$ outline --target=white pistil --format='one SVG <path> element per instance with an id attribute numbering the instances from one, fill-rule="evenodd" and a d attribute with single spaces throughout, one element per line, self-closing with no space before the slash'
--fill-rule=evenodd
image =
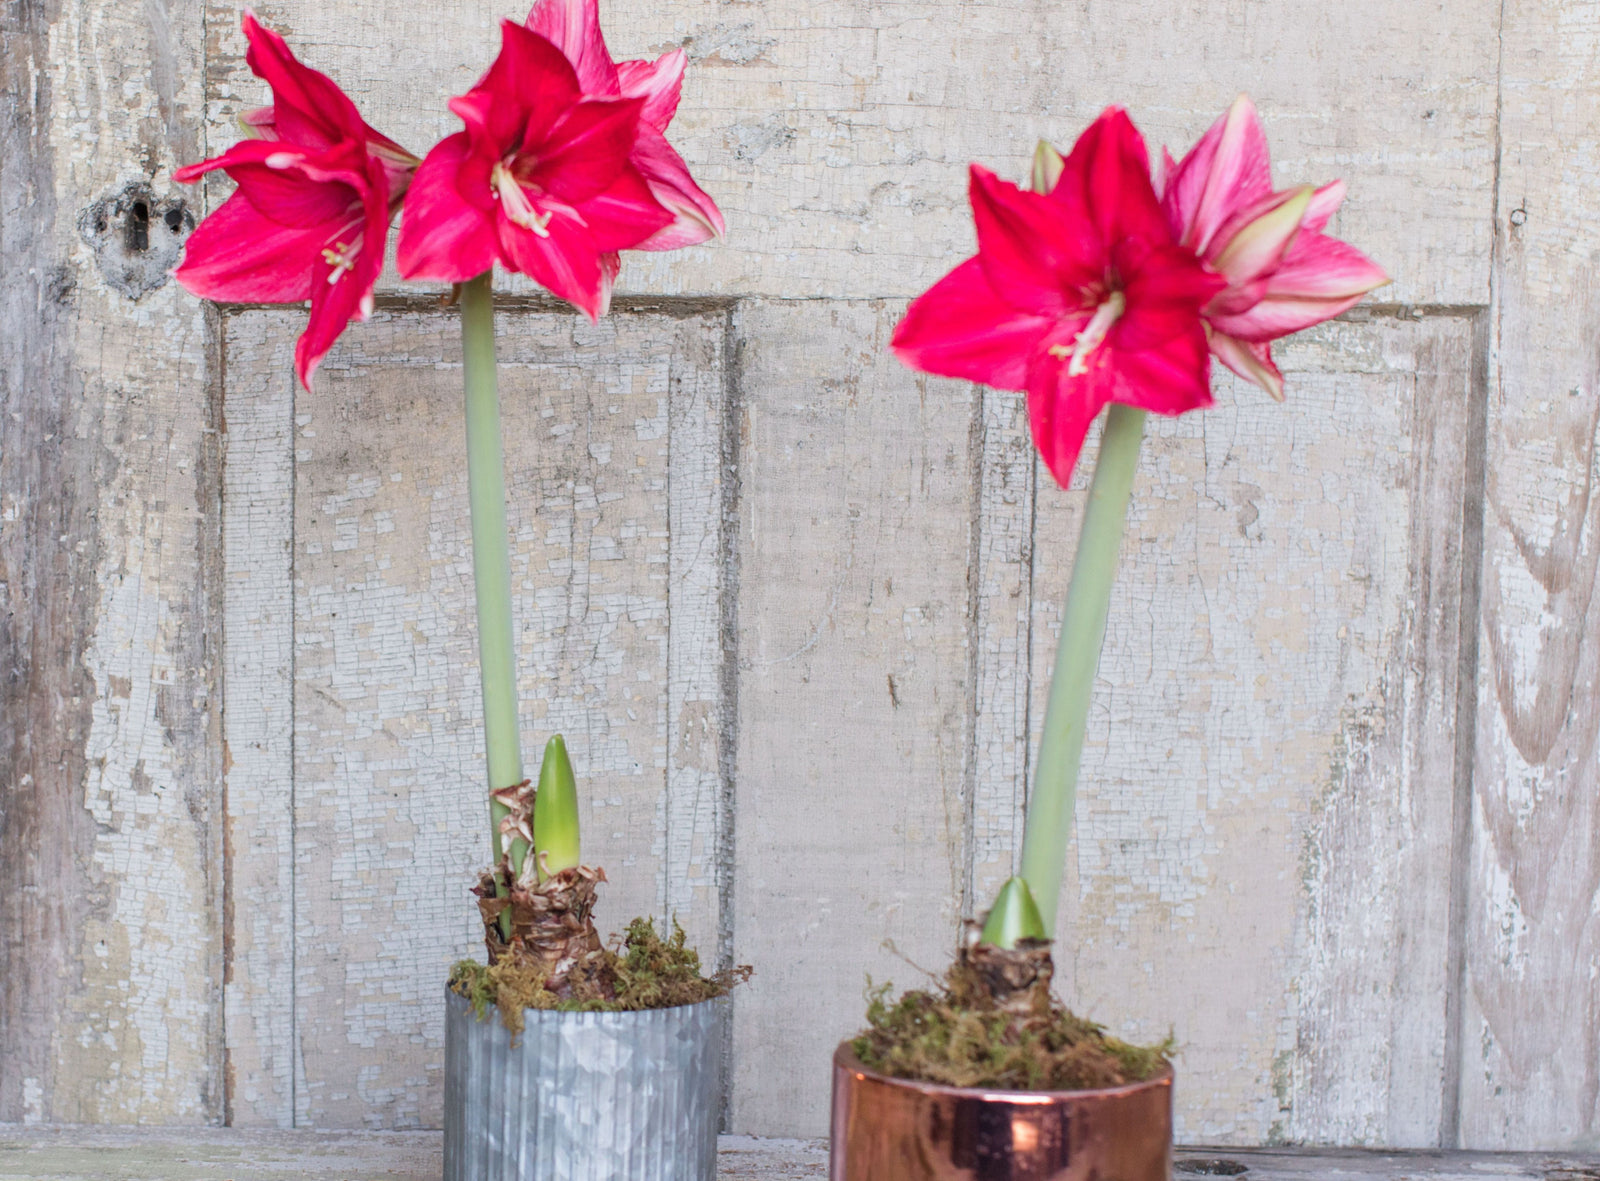
<path id="1" fill-rule="evenodd" d="M 1104 340 L 1111 328 L 1126 310 L 1126 296 L 1120 291 L 1113 291 L 1097 308 L 1088 324 L 1075 335 L 1073 346 L 1069 348 L 1062 344 L 1051 346 L 1047 352 L 1059 359 L 1068 359 L 1068 376 L 1080 376 L 1088 372 L 1088 358 Z"/>
<path id="2" fill-rule="evenodd" d="M 334 247 L 322 249 L 322 257 L 331 269 L 327 282 L 334 286 L 342 276 L 354 268 L 356 251 L 343 241 L 336 243 Z"/>
<path id="3" fill-rule="evenodd" d="M 503 161 L 494 165 L 491 175 L 492 193 L 500 202 L 505 215 L 514 223 L 530 230 L 540 237 L 549 237 L 548 227 L 553 212 L 539 212 L 532 204 L 526 192 Z"/>

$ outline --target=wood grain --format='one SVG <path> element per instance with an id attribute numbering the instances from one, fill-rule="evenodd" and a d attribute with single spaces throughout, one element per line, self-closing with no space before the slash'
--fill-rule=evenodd
<path id="1" fill-rule="evenodd" d="M 683 45 L 692 59 L 672 138 L 728 219 L 727 242 L 685 251 L 627 257 L 624 289 L 653 293 L 806 297 L 912 296 L 933 282 L 971 248 L 966 168 L 973 159 L 1019 179 L 1039 136 L 1068 142 L 1109 102 L 1128 106 L 1156 149 L 1164 142 L 1180 153 L 1245 89 L 1261 102 L 1285 183 L 1347 177 L 1355 183 L 1337 228 L 1379 258 L 1397 279 L 1389 298 L 1422 304 L 1485 302 L 1494 162 L 1498 4 L 1490 0 L 1455 0 L 1444 19 L 1432 8 L 1370 0 L 1323 5 L 1275 0 L 1221 0 L 1198 8 L 1093 0 L 1067 5 L 980 4 L 941 0 L 808 7 L 789 0 L 752 0 L 732 8 L 712 0 L 673 0 L 649 6 L 603 3 L 600 16 L 617 57 L 644 57 Z M 470 86 L 498 49 L 496 17 L 521 17 L 527 6 L 468 0 L 448 9 L 366 0 L 331 6 L 308 0 L 275 0 L 258 11 L 315 64 L 348 88 L 374 124 L 418 152 L 460 127 L 444 103 Z M 216 39 L 212 115 L 220 129 L 261 90 L 243 69 L 237 7 L 216 1 L 208 25 Z M 1352 70 L 1360 73 L 1361 104 L 1350 102 Z"/>
<path id="2" fill-rule="evenodd" d="M 1592 1145 L 1600 1141 L 1600 599 L 1594 594 L 1600 565 L 1600 497 L 1595 496 L 1600 428 L 1600 336 L 1596 332 L 1596 162 L 1590 131 L 1600 110 L 1600 7 L 1520 1 L 1506 5 L 1502 143 L 1497 211 L 1493 380 L 1489 417 L 1471 889 L 1467 918 L 1461 1102 L 1463 1142 L 1473 1146 Z"/>
<path id="3" fill-rule="evenodd" d="M 221 1117 L 221 829 L 218 823 L 221 752 L 216 713 L 217 437 L 211 417 L 206 310 L 155 273 L 132 290 L 101 268 L 91 211 L 133 184 L 152 201 L 177 200 L 169 170 L 200 150 L 201 5 L 183 0 L 124 7 L 70 1 L 5 5 L 0 20 L 0 414 L 0 896 L 0 1119 L 190 1123 Z"/>
<path id="4" fill-rule="evenodd" d="M 229 1032 L 245 1056 L 267 1057 L 292 1036 L 295 1058 L 293 1121 L 300 1126 L 431 1126 L 439 1121 L 440 994 L 450 961 L 476 952 L 482 938 L 467 887 L 487 856 L 455 316 L 450 312 L 383 312 L 325 362 L 316 394 L 293 404 L 293 472 L 273 447 L 230 449 L 230 481 L 261 492 L 241 510 L 293 507 L 293 614 L 259 613 L 258 627 L 293 649 L 293 812 L 262 837 L 267 851 L 293 848 L 293 1018 L 287 1029 L 276 976 L 268 1025 Z M 724 316 L 616 315 L 594 327 L 561 313 L 501 313 L 501 377 L 527 762 L 551 732 L 565 733 L 585 799 L 585 858 L 608 869 L 601 922 L 616 930 L 635 914 L 676 915 L 716 953 L 719 909 L 720 554 L 721 354 Z M 229 321 L 229 388 L 241 387 L 247 412 L 263 400 L 256 387 L 282 390 L 284 315 L 252 312 Z M 235 853 L 235 931 L 259 903 L 282 908 L 279 882 L 246 881 Z M 254 606 L 244 586 L 229 618 L 247 626 Z M 250 547 L 275 547 L 279 533 L 249 533 Z M 269 696 L 267 714 L 240 720 L 261 729 L 276 721 Z M 672 607 L 681 607 L 682 634 L 667 625 Z M 283 418 L 282 395 L 267 411 Z"/>
<path id="5" fill-rule="evenodd" d="M 1086 742 L 1075 837 L 1061 903 L 1067 952 L 1058 973 L 1068 1002 L 1134 1039 L 1178 1038 L 1178 1137 L 1209 1142 L 1435 1143 L 1441 1114 L 1453 788 L 1455 628 L 1472 333 L 1469 320 L 1397 321 L 1324 325 L 1280 349 L 1291 394 L 1279 407 L 1230 377 L 1217 380 L 1219 406 L 1178 420 L 1150 420 Z M 1088 470 L 1065 495 L 1041 475 L 1034 542 L 1033 725 L 1038 729 Z"/>
<path id="6" fill-rule="evenodd" d="M 963 788 L 968 744 L 967 638 L 974 420 L 979 408 L 974 387 L 912 375 L 883 348 L 903 305 L 874 302 L 754 302 L 739 309 L 743 433 L 739 552 L 739 653 L 735 957 L 758 970 L 735 1007 L 732 1130 L 771 1134 L 818 1133 L 825 1124 L 831 1048 L 860 1025 L 866 978 L 918 984 L 920 975 L 900 955 L 938 972 L 953 948 L 967 861 Z"/>
<path id="7" fill-rule="evenodd" d="M 228 1059 L 227 1122 L 233 1126 L 294 1126 L 294 784 L 294 407 L 293 343 L 298 316 L 293 312 L 257 310 L 229 317 L 224 337 L 235 362 L 228 370 L 224 475 L 222 488 L 225 652 L 223 728 L 228 754 L 225 766 L 229 955 L 223 997 Z"/>

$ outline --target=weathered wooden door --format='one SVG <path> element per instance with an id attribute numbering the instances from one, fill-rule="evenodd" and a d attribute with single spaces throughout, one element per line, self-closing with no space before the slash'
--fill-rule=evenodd
<path id="1" fill-rule="evenodd" d="M 693 58 L 676 139 L 730 221 L 726 244 L 629 261 L 616 312 L 596 327 L 514 285 L 499 313 L 526 733 L 566 733 L 587 793 L 586 840 L 610 874 L 605 916 L 675 912 L 710 958 L 757 967 L 735 1010 L 729 1125 L 743 1132 L 816 1135 L 825 1127 L 827 1055 L 858 1021 L 866 976 L 915 984 L 1009 871 L 1082 490 L 1058 491 L 1033 461 L 1020 396 L 909 374 L 883 348 L 903 305 L 970 248 L 962 168 L 971 158 L 1019 174 L 1036 135 L 1066 140 L 1107 101 L 1126 102 L 1152 139 L 1182 147 L 1246 86 L 1265 111 L 1284 181 L 1346 176 L 1354 194 L 1337 227 L 1396 276 L 1379 302 L 1284 349 L 1286 407 L 1220 377 L 1216 410 L 1151 425 L 1108 639 L 1065 893 L 1065 995 L 1131 1037 L 1178 1036 L 1183 1139 L 1551 1147 L 1600 1137 L 1600 787 L 1595 449 L 1600 391 L 1589 279 L 1598 246 L 1592 142 L 1600 4 L 1479 0 L 1434 11 L 1382 3 L 1006 6 L 674 2 L 603 8 L 613 48 L 630 57 L 685 44 Z M 236 8 L 194 0 L 12 0 L 1 11 L 0 595 L 0 1119 L 412 1127 L 438 1122 L 442 973 L 476 942 L 466 882 L 484 854 L 455 318 L 427 293 L 385 283 L 376 317 L 346 335 L 309 394 L 291 380 L 297 309 L 205 308 L 164 278 L 194 220 L 221 196 L 173 186 L 171 169 L 231 143 L 233 116 L 265 97 L 243 66 Z M 413 150 L 454 128 L 445 107 L 492 55 L 497 8 L 361 2 L 257 10 Z"/>

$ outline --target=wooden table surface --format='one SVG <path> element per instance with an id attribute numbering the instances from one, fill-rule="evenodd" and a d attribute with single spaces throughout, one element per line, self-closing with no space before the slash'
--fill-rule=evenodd
<path id="1" fill-rule="evenodd" d="M 0 1125 L 0 1181 L 288 1181 L 435 1181 L 440 1175 L 441 1134 L 437 1132 L 374 1133 L 182 1128 L 65 1127 Z M 1177 1152 L 1175 1181 L 1208 1176 L 1239 1176 L 1251 1181 L 1299 1181 L 1311 1178 L 1365 1181 L 1600 1181 L 1600 1155 L 1359 1151 L 1355 1150 L 1184 1148 Z M 719 1181 L 820 1181 L 826 1170 L 826 1142 L 726 1136 L 722 1139 Z"/>

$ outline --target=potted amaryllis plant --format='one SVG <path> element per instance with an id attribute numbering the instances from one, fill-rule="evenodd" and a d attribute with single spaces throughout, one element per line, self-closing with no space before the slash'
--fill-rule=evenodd
<path id="1" fill-rule="evenodd" d="M 371 128 L 332 80 L 298 62 L 281 39 L 246 12 L 247 63 L 272 88 L 273 104 L 241 119 L 250 137 L 216 158 L 179 171 L 181 182 L 223 169 L 239 186 L 193 233 L 176 277 L 195 294 L 226 302 L 311 302 L 310 322 L 296 349 L 296 373 L 309 392 L 317 365 L 350 321 L 369 316 L 393 214 L 402 213 L 397 258 L 402 277 L 451 283 L 461 315 L 469 491 L 493 862 L 475 884 L 489 964 L 458 963 L 446 992 L 446 1178 L 708 1179 L 714 1175 L 725 993 L 741 972 L 705 977 L 679 930 L 665 940 L 648 920 L 634 920 L 621 950 L 604 946 L 592 917 L 602 870 L 581 863 L 577 782 L 561 735 L 548 738 L 537 785 L 523 775 L 491 283 L 495 267 L 525 274 L 593 319 L 606 312 L 622 249 L 666 250 L 720 236 L 723 218 L 664 136 L 678 102 L 687 55 L 678 49 L 654 61 L 613 61 L 601 33 L 595 0 L 540 0 L 524 24 L 504 21 L 500 54 L 475 86 L 449 104 L 465 126 L 419 159 Z"/>
<path id="2" fill-rule="evenodd" d="M 1011 1177 L 1163 1181 L 1170 1175 L 1172 1069 L 1164 1047 L 1130 1047 L 1069 1012 L 1051 996 L 1051 952 L 1089 705 L 1146 414 L 1175 415 L 1211 406 L 1211 357 L 1283 399 L 1283 379 L 1270 354 L 1270 341 L 1333 317 L 1388 278 L 1359 251 L 1321 232 L 1343 198 L 1343 183 L 1273 190 L 1265 137 L 1253 105 L 1242 95 L 1179 163 L 1166 154 L 1153 178 L 1142 138 L 1124 111 L 1108 108 L 1065 156 L 1041 142 L 1028 188 L 1017 187 L 974 164 L 969 185 L 979 251 L 913 303 L 891 341 L 897 355 L 913 369 L 1026 391 L 1033 440 L 1053 478 L 1065 488 L 1094 418 L 1107 409 L 1068 592 L 1026 815 L 1019 874 L 1005 883 L 982 925 L 972 923 L 943 989 L 872 998 L 868 1028 L 835 1054 L 832 1159 L 833 1181 Z"/>

